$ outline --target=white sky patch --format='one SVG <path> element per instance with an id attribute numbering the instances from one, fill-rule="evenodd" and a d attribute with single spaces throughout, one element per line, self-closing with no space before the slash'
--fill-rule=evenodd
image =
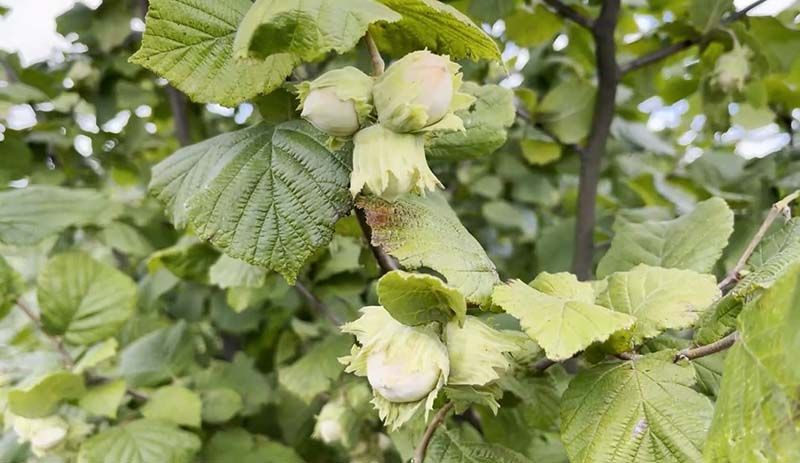
<path id="1" fill-rule="evenodd" d="M 785 9 L 793 5 L 797 0 L 768 0 L 758 6 L 749 12 L 749 15 L 756 16 L 773 16 L 779 13 Z M 744 8 L 753 3 L 753 0 L 734 0 L 734 4 L 737 10 Z"/>
<path id="2" fill-rule="evenodd" d="M 6 126 L 11 129 L 16 130 L 22 130 L 27 129 L 36 125 L 37 121 L 36 115 L 34 110 L 29 104 L 23 104 L 19 105 L 13 105 L 8 110 L 6 118 Z"/>
<path id="3" fill-rule="evenodd" d="M 220 115 L 226 117 L 230 117 L 234 115 L 235 109 L 233 108 L 225 107 L 215 103 L 211 104 L 208 104 L 205 106 L 206 110 L 214 114 Z"/>
<path id="4" fill-rule="evenodd" d="M 104 132 L 118 134 L 122 131 L 127 124 L 130 118 L 131 114 L 130 110 L 123 110 L 118 113 L 111 119 L 102 125 L 102 129 Z"/>
<path id="5" fill-rule="evenodd" d="M 253 105 L 249 103 L 244 103 L 239 105 L 236 112 L 234 119 L 237 124 L 244 124 L 250 117 L 253 113 L 254 109 Z"/>
<path id="6" fill-rule="evenodd" d="M 565 34 L 559 34 L 553 42 L 552 46 L 554 51 L 560 51 L 566 48 L 569 44 L 569 37 Z"/>
<path id="7" fill-rule="evenodd" d="M 151 116 L 152 114 L 152 108 L 148 105 L 140 105 L 135 109 L 135 113 L 137 117 L 142 118 L 146 118 Z"/>
<path id="8" fill-rule="evenodd" d="M 75 149 L 81 156 L 86 157 L 90 157 L 93 153 L 92 140 L 88 136 L 80 134 L 82 135 L 78 135 L 74 138 L 73 145 Z"/>

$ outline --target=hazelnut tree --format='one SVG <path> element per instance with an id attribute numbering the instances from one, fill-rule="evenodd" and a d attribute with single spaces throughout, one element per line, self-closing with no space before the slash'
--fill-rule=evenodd
<path id="1" fill-rule="evenodd" d="M 765 0 L 742 5 L 731 0 L 456 0 L 106 0 L 95 10 L 79 4 L 58 19 L 59 31 L 84 44 L 55 62 L 24 67 L 14 55 L 2 53 L 0 207 L 0 462 L 152 463 L 227 462 L 701 462 L 800 461 L 800 379 L 789 358 L 800 339 L 800 224 L 791 212 L 800 192 L 795 132 L 800 124 L 800 8 L 788 7 L 773 17 L 755 16 Z M 25 106 L 35 113 L 36 124 L 15 128 L 13 113 Z M 765 153 L 755 153 L 766 134 L 781 143 Z"/>

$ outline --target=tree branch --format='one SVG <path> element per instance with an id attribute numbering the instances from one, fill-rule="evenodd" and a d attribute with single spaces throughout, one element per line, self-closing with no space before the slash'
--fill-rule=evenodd
<path id="1" fill-rule="evenodd" d="M 800 197 L 800 189 L 788 195 L 779 201 L 773 204 L 769 212 L 756 233 L 753 237 L 735 265 L 728 273 L 726 277 L 718 284 L 719 288 L 724 290 L 732 283 L 738 282 L 741 276 L 740 273 L 755 250 L 758 245 L 763 239 L 770 227 L 777 218 L 779 216 L 785 213 L 789 208 L 790 203 Z"/>
<path id="2" fill-rule="evenodd" d="M 342 325 L 343 321 L 334 313 L 301 282 L 297 281 L 294 286 L 298 293 L 305 298 L 308 304 L 317 315 L 324 317 L 331 321 L 337 327 Z"/>
<path id="3" fill-rule="evenodd" d="M 365 215 L 364 211 L 356 207 L 355 211 L 360 227 L 377 263 L 381 269 L 381 273 L 385 274 L 393 270 L 398 270 L 399 266 L 397 262 L 380 248 L 372 242 L 372 232 Z"/>
<path id="4" fill-rule="evenodd" d="M 681 360 L 693 360 L 720 352 L 731 347 L 739 338 L 739 333 L 735 331 L 715 342 L 709 344 L 681 350 L 674 356 L 674 362 L 677 362 Z"/>
<path id="5" fill-rule="evenodd" d="M 74 368 L 75 361 L 65 347 L 61 338 L 51 335 L 44 331 L 40 319 L 26 303 L 20 298 L 16 300 L 16 304 L 27 316 L 38 330 L 48 338 L 56 348 L 65 366 L 70 369 Z"/>
<path id="6" fill-rule="evenodd" d="M 630 72 L 666 58 L 689 48 L 694 45 L 702 43 L 708 39 L 708 34 L 703 34 L 693 38 L 687 39 L 674 43 L 650 53 L 634 59 L 620 66 L 620 74 L 624 75 Z M 744 17 L 753 9 L 765 2 L 767 0 L 757 0 L 746 7 L 733 13 L 721 21 L 722 25 L 728 25 Z"/>
<path id="7" fill-rule="evenodd" d="M 616 50 L 614 36 L 620 8 L 620 0 L 606 0 L 602 4 L 600 13 L 592 28 L 595 42 L 595 55 L 598 71 L 598 88 L 589 138 L 582 153 L 579 180 L 577 219 L 575 234 L 575 253 L 573 257 L 572 270 L 580 280 L 587 280 L 591 275 L 594 248 L 593 239 L 595 220 L 596 198 L 602 160 L 604 156 L 614 114 L 618 79 L 618 67 L 615 56 Z"/>
<path id="8" fill-rule="evenodd" d="M 414 452 L 413 463 L 423 463 L 427 450 L 429 444 L 437 428 L 445 419 L 447 414 L 453 406 L 453 402 L 447 402 L 437 413 L 427 427 L 419 443 Z"/>
<path id="9" fill-rule="evenodd" d="M 383 73 L 385 68 L 385 64 L 383 59 L 374 40 L 368 30 L 365 36 L 365 39 L 371 59 L 373 70 L 373 75 L 378 76 Z"/>
<path id="10" fill-rule="evenodd" d="M 594 21 L 578 12 L 578 11 L 565 4 L 560 0 L 543 0 L 544 3 L 552 8 L 557 13 L 561 16 L 572 21 L 581 26 L 591 30 L 594 26 Z"/>
<path id="11" fill-rule="evenodd" d="M 190 124 L 188 116 L 188 102 L 186 96 L 181 92 L 169 84 L 166 89 L 173 117 L 175 135 L 182 147 L 191 144 Z"/>

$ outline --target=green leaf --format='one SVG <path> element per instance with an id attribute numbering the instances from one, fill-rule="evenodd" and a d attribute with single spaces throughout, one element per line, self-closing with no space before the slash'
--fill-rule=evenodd
<path id="1" fill-rule="evenodd" d="M 561 437 L 572 463 L 649 461 L 656 462 L 701 462 L 701 450 L 713 411 L 711 401 L 689 387 L 695 382 L 693 369 L 688 365 L 675 365 L 670 356 L 654 354 L 635 361 L 602 364 L 580 373 L 573 379 L 562 397 L 561 408 Z"/>
<path id="2" fill-rule="evenodd" d="M 505 18 L 506 26 L 506 33 L 509 39 L 521 47 L 532 47 L 540 45 L 553 39 L 556 34 L 564 28 L 564 22 L 561 17 L 551 12 L 546 8 L 540 4 L 536 4 L 532 12 L 524 9 L 518 9 L 512 14 Z"/>
<path id="3" fill-rule="evenodd" d="M 461 293 L 450 287 L 439 278 L 424 274 L 413 274 L 398 270 L 387 273 L 378 281 L 377 290 L 379 303 L 396 319 L 402 323 L 411 326 L 425 324 L 434 321 L 445 323 L 454 317 L 461 323 L 465 320 L 467 308 L 465 298 Z"/>
<path id="4" fill-rule="evenodd" d="M 336 380 L 344 369 L 343 365 L 339 363 L 337 359 L 347 354 L 352 344 L 352 339 L 348 336 L 337 336 L 328 337 L 316 344 L 298 360 L 289 366 L 278 369 L 278 379 L 280 384 L 308 404 L 319 394 L 330 389 L 332 382 Z"/>
<path id="5" fill-rule="evenodd" d="M 334 222 L 350 210 L 348 145 L 335 152 L 326 147 L 328 137 L 304 121 L 290 121 L 274 127 L 263 124 L 221 135 L 180 150 L 154 167 L 150 187 L 167 206 L 167 212 L 176 226 L 183 227 L 192 221 L 199 236 L 209 241 L 230 256 L 260 267 L 273 269 L 292 282 L 307 259 L 332 239 Z"/>
<path id="6" fill-rule="evenodd" d="M 147 239 L 135 228 L 125 223 L 116 221 L 110 224 L 101 231 L 99 238 L 108 246 L 134 257 L 143 257 L 149 255 L 154 251 L 153 247 Z"/>
<path id="7" fill-rule="evenodd" d="M 800 265 L 796 264 L 760 298 L 744 308 L 739 320 L 739 339 L 727 354 L 721 388 L 704 454 L 706 461 L 797 461 L 800 457 L 800 433 L 797 427 L 797 410 L 800 405 L 800 375 L 795 366 L 797 349 L 800 344 L 800 320 L 797 309 L 800 305 Z"/>
<path id="8" fill-rule="evenodd" d="M 180 376 L 189 366 L 193 362 L 194 351 L 193 338 L 186 323 L 181 320 L 174 324 L 143 336 L 127 346 L 120 354 L 120 371 L 131 386 L 146 386 L 158 384 L 171 378 Z"/>
<path id="9" fill-rule="evenodd" d="M 615 272 L 629 270 L 639 264 L 669 268 L 687 269 L 703 273 L 709 272 L 721 255 L 733 230 L 733 214 L 725 201 L 719 198 L 712 198 L 697 204 L 692 212 L 676 219 L 664 221 L 648 221 L 640 223 L 628 223 L 621 227 L 612 240 L 611 247 L 601 260 L 597 269 L 597 276 L 602 278 Z"/>
<path id="10" fill-rule="evenodd" d="M 523 157 L 532 165 L 539 166 L 550 164 L 559 160 L 562 155 L 562 146 L 556 143 L 546 141 L 531 139 L 524 139 L 519 142 Z"/>
<path id="11" fill-rule="evenodd" d="M 231 389 L 240 395 L 243 401 L 243 415 L 248 416 L 255 414 L 270 400 L 273 388 L 267 378 L 255 368 L 254 361 L 241 352 L 236 354 L 232 362 L 213 361 L 208 369 L 198 372 L 194 376 L 196 388 L 204 394 L 208 391 L 223 388 Z"/>
<path id="12" fill-rule="evenodd" d="M 55 335 L 62 335 L 67 342 L 75 344 L 88 344 L 103 340 L 116 334 L 120 328 L 134 313 L 137 297 L 137 287 L 132 279 L 115 268 L 94 260 L 86 254 L 74 252 L 53 256 L 39 275 L 37 283 L 37 296 L 41 310 L 42 326 L 47 333 Z"/>
<path id="13" fill-rule="evenodd" d="M 88 369 L 96 366 L 104 361 L 112 358 L 117 354 L 118 342 L 115 338 L 109 338 L 92 346 L 83 353 L 73 368 L 74 373 L 82 373 Z"/>
<path id="14" fill-rule="evenodd" d="M 233 46 L 234 56 L 239 59 L 251 56 L 263 58 L 280 53 L 288 53 L 303 61 L 311 61 L 332 50 L 340 54 L 351 50 L 366 32 L 369 25 L 378 21 L 393 22 L 402 19 L 399 14 L 374 0 L 351 0 L 344 2 L 333 0 L 257 0 L 251 7 L 241 22 Z"/>
<path id="15" fill-rule="evenodd" d="M 456 434 L 444 429 L 439 429 L 434 436 L 429 445 L 425 461 L 431 463 L 530 463 L 529 459 L 514 451 L 496 444 L 489 444 L 462 440 Z"/>
<path id="16" fill-rule="evenodd" d="M 173 423 L 180 426 L 196 427 L 200 427 L 202 403 L 200 397 L 194 392 L 182 386 L 166 386 L 156 390 L 151 396 L 148 401 L 140 410 L 142 414 L 145 418 L 160 420 Z"/>
<path id="17" fill-rule="evenodd" d="M 692 325 L 699 317 L 701 312 L 715 301 L 721 295 L 714 276 L 687 270 L 671 269 L 639 265 L 627 272 L 613 273 L 608 279 L 607 289 L 598 299 L 598 303 L 613 310 L 634 316 L 636 321 L 629 334 L 637 345 L 645 338 L 655 337 L 665 330 L 686 328 Z"/>
<path id="18" fill-rule="evenodd" d="M 150 273 L 154 274 L 164 267 L 174 275 L 182 279 L 203 283 L 208 283 L 210 267 L 219 259 L 220 253 L 205 242 L 201 242 L 195 236 L 185 236 L 172 246 L 161 249 L 149 256 L 147 266 Z"/>
<path id="19" fill-rule="evenodd" d="M 244 406 L 242 396 L 234 390 L 229 388 L 222 387 L 220 388 L 214 388 L 203 391 L 202 396 L 202 420 L 211 424 L 223 423 L 231 419 L 242 411 Z"/>
<path id="20" fill-rule="evenodd" d="M 594 304 L 594 291 L 589 283 L 579 282 L 575 276 L 567 273 L 553 274 L 542 272 L 529 286 L 518 280 L 513 280 L 507 285 L 496 286 L 492 296 L 492 301 L 508 313 L 519 319 L 524 331 L 545 350 L 547 358 L 558 361 L 567 359 L 597 341 L 605 341 L 613 332 L 631 327 L 636 319 L 629 315 L 615 312 Z"/>
<path id="21" fill-rule="evenodd" d="M 254 435 L 241 428 L 234 428 L 217 432 L 208 442 L 203 452 L 204 460 L 209 463 L 225 462 L 248 463 L 266 463 L 270 462 L 281 463 L 304 463 L 303 459 L 298 456 L 293 449 L 277 442 L 273 442 L 260 435 Z"/>
<path id="22" fill-rule="evenodd" d="M 0 258 L 0 319 L 6 316 L 11 309 L 15 304 L 18 298 L 25 289 L 24 282 L 21 277 L 6 261 L 1 255 Z"/>
<path id="23" fill-rule="evenodd" d="M 499 281 L 495 267 L 475 238 L 468 232 L 442 196 L 433 194 L 424 197 L 407 195 L 392 203 L 375 197 L 360 196 L 357 206 L 364 210 L 368 223 L 373 231 L 372 243 L 398 259 L 402 266 L 408 268 L 428 267 L 435 270 L 445 277 L 449 286 L 456 288 L 466 297 L 467 301 L 480 304 L 487 302 L 493 286 Z"/>
<path id="24" fill-rule="evenodd" d="M 40 376 L 29 383 L 10 390 L 7 397 L 9 410 L 13 413 L 28 418 L 39 418 L 52 414 L 60 402 L 64 400 L 71 400 L 80 398 L 85 392 L 85 387 L 83 377 L 77 374 L 61 371 Z"/>
<path id="25" fill-rule="evenodd" d="M 223 254 L 219 258 L 209 269 L 209 283 L 216 285 L 224 289 L 235 287 L 242 287 L 255 288 L 260 287 L 266 284 L 267 275 L 267 271 L 264 269 L 233 258 Z"/>
<path id="26" fill-rule="evenodd" d="M 593 85 L 583 80 L 577 79 L 571 79 L 560 83 L 544 95 L 538 106 L 536 117 L 541 123 L 563 143 L 578 143 L 588 136 L 591 124 L 596 90 Z"/>
<path id="27" fill-rule="evenodd" d="M 191 463 L 201 446 L 200 440 L 196 435 L 182 430 L 174 425 L 156 420 L 140 419 L 124 424 L 110 427 L 91 437 L 82 443 L 78 454 L 77 463 Z"/>
<path id="28" fill-rule="evenodd" d="M 435 53 L 449 55 L 454 61 L 466 58 L 476 61 L 482 59 L 501 60 L 500 51 L 494 40 L 485 33 L 466 16 L 453 7 L 435 0 L 380 0 L 380 2 L 403 16 L 398 22 L 374 24 L 370 29 L 382 51 L 386 51 L 397 58 L 412 51 L 426 48 Z"/>
<path id="29" fill-rule="evenodd" d="M 460 91 L 477 97 L 475 103 L 469 108 L 460 110 L 455 113 L 464 123 L 465 131 L 455 131 L 447 132 L 443 131 L 433 132 L 432 136 L 427 140 L 426 153 L 430 158 L 459 159 L 483 156 L 494 152 L 505 144 L 507 136 L 507 130 L 515 122 L 515 109 L 513 101 L 513 93 L 508 89 L 495 85 L 484 85 L 480 86 L 471 82 L 465 82 L 462 86 Z"/>
<path id="30" fill-rule="evenodd" d="M 195 101 L 202 103 L 217 103 L 227 106 L 232 106 L 263 93 L 268 93 L 280 86 L 293 69 L 297 59 L 290 54 L 278 54 L 256 62 L 244 62 L 235 60 L 233 54 L 234 36 L 241 21 L 252 4 L 249 0 L 202 0 L 187 2 L 180 0 L 151 0 L 146 19 L 146 28 L 142 41 L 142 47 L 130 58 L 131 62 L 141 65 L 160 75 Z"/>
<path id="31" fill-rule="evenodd" d="M 116 419 L 117 415 L 117 411 L 126 392 L 126 385 L 125 381 L 120 379 L 112 381 L 89 388 L 79 402 L 80 407 L 93 415 L 106 417 L 112 419 Z"/>
<path id="32" fill-rule="evenodd" d="M 770 288 L 778 278 L 786 274 L 794 263 L 800 261 L 800 218 L 794 218 L 789 221 L 777 232 L 769 236 L 761 242 L 748 261 L 747 265 L 751 270 L 737 285 L 711 307 L 707 313 L 698 324 L 698 328 L 695 334 L 695 341 L 700 344 L 707 344 L 713 342 L 729 333 L 735 328 L 737 317 L 746 302 L 758 298 L 764 290 Z"/>
<path id="33" fill-rule="evenodd" d="M 706 33 L 717 26 L 725 13 L 733 9 L 734 4 L 733 0 L 692 0 L 689 10 L 690 21 L 700 33 Z"/>
<path id="34" fill-rule="evenodd" d="M 108 223 L 120 212 L 120 208 L 101 193 L 94 190 L 48 186 L 30 186 L 22 189 L 0 192 L 0 242 L 11 245 L 32 245 L 71 226 L 100 225 Z"/>

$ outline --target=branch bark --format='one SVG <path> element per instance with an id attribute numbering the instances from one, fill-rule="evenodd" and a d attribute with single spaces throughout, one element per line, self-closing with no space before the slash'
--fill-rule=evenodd
<path id="1" fill-rule="evenodd" d="M 788 210 L 790 203 L 800 197 L 800 190 L 788 195 L 779 201 L 773 204 L 765 219 L 756 233 L 753 237 L 735 265 L 718 285 L 719 288 L 724 290 L 732 283 L 738 282 L 740 278 L 740 273 L 755 250 L 758 245 L 763 239 L 770 227 L 777 218 Z"/>
<path id="2" fill-rule="evenodd" d="M 594 26 L 594 21 L 578 12 L 578 11 L 558 0 L 543 0 L 544 3 L 552 8 L 557 13 L 561 16 L 574 22 L 583 27 L 591 30 Z"/>
<path id="3" fill-rule="evenodd" d="M 620 0 L 605 0 L 602 5 L 600 13 L 592 28 L 595 44 L 595 55 L 598 71 L 598 88 L 589 138 L 581 154 L 577 216 L 575 235 L 575 252 L 572 264 L 572 270 L 581 281 L 591 277 L 594 247 L 593 236 L 595 221 L 596 198 L 602 160 L 604 156 L 614 114 L 617 86 L 619 77 L 614 36 L 620 9 Z"/>
<path id="4" fill-rule="evenodd" d="M 381 270 L 382 275 L 393 270 L 398 270 L 399 266 L 397 262 L 377 245 L 373 244 L 371 228 L 368 223 L 364 212 L 356 206 L 355 212 L 363 234 Z"/>
<path id="5" fill-rule="evenodd" d="M 308 304 L 317 315 L 325 317 L 333 323 L 337 327 L 342 325 L 343 321 L 334 313 L 302 283 L 298 281 L 294 286 L 298 293 L 305 298 Z"/>
<path id="6" fill-rule="evenodd" d="M 447 414 L 453 407 L 453 402 L 447 402 L 437 413 L 427 427 L 420 442 L 414 452 L 413 463 L 423 463 L 427 450 L 427 449 L 434 434 L 439 425 L 445 420 Z"/>
<path id="7" fill-rule="evenodd" d="M 689 48 L 694 45 L 700 44 L 704 42 L 708 39 L 708 34 L 703 34 L 693 38 L 687 39 L 674 43 L 650 53 L 634 59 L 620 66 L 620 74 L 624 75 L 632 71 L 646 66 L 659 61 Z M 728 25 L 743 18 L 753 9 L 765 2 L 767 0 L 757 0 L 746 7 L 733 13 L 721 21 L 722 25 Z"/>
<path id="8" fill-rule="evenodd" d="M 679 351 L 675 356 L 674 361 L 677 362 L 681 360 L 693 360 L 720 352 L 731 347 L 739 338 L 739 333 L 735 331 L 715 342 L 706 345 L 689 348 Z"/>
<path id="9" fill-rule="evenodd" d="M 175 135 L 181 146 L 186 146 L 191 144 L 190 124 L 188 116 L 188 100 L 184 94 L 169 84 L 166 89 L 173 117 Z"/>

